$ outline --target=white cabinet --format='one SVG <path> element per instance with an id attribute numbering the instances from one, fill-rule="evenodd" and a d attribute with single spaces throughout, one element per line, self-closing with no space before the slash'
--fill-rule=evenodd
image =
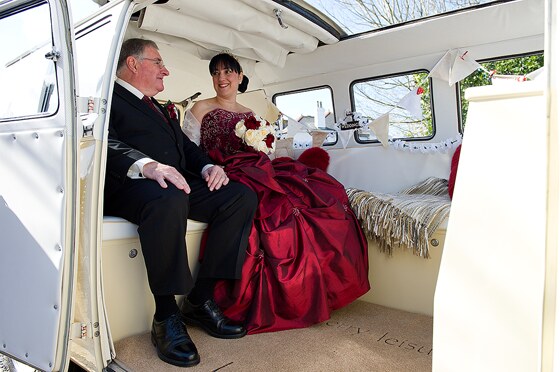
<path id="1" fill-rule="evenodd" d="M 546 238 L 547 155 L 548 134 L 543 91 L 537 81 L 507 85 L 472 88 L 466 92 L 470 103 L 454 194 L 434 302 L 434 342 L 433 371 L 540 371 Z"/>

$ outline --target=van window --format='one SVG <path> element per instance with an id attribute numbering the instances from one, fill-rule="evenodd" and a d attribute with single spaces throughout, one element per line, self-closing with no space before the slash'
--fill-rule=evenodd
<path id="1" fill-rule="evenodd" d="M 427 71 L 416 71 L 402 74 L 366 79 L 351 83 L 351 92 L 353 111 L 367 118 L 371 121 L 375 120 L 386 114 L 389 114 L 389 139 L 427 139 L 434 136 L 434 125 L 432 119 L 432 106 L 430 82 Z M 368 128 L 356 131 L 356 142 L 361 143 L 377 142 L 376 135 Z M 409 100 L 404 97 L 417 96 Z M 415 99 L 419 100 L 416 104 L 412 103 Z M 415 106 L 419 110 L 412 110 Z"/>
<path id="2" fill-rule="evenodd" d="M 322 145 L 334 145 L 337 140 L 336 131 L 330 129 L 334 128 L 335 118 L 332 90 L 328 87 L 318 87 L 309 89 L 276 94 L 273 97 L 273 101 L 282 114 L 279 123 L 280 129 L 286 131 L 287 127 L 290 122 L 296 122 L 302 129 L 295 134 L 294 139 L 294 148 L 300 148 L 311 147 L 312 143 L 312 137 L 308 132 L 313 129 L 328 130 L 329 132 Z"/>
<path id="3" fill-rule="evenodd" d="M 2 50 L 0 54 L 0 79 L 3 87 L 0 91 L 0 120 L 5 119 L 43 114 L 47 115 L 55 112 L 58 107 L 58 98 L 54 60 L 47 58 L 46 54 L 53 51 L 53 43 L 50 19 L 49 8 L 47 2 L 38 2 L 25 8 L 12 10 L 5 14 L 0 14 L 0 35 L 2 35 Z"/>
<path id="4" fill-rule="evenodd" d="M 442 14 L 486 6 L 505 1 L 503 0 L 451 0 L 429 1 L 379 1 L 347 0 L 308 0 L 305 2 L 329 16 L 330 20 L 335 22 L 349 36 L 371 31 L 379 30 L 394 25 L 402 25 Z"/>
<path id="5" fill-rule="evenodd" d="M 72 17 L 74 23 L 83 19 L 90 15 L 100 8 L 104 4 L 101 2 L 97 2 L 94 0 L 70 0 L 71 7 Z"/>
<path id="6" fill-rule="evenodd" d="M 483 68 L 476 71 L 460 82 L 458 88 L 459 89 L 460 103 L 459 107 L 460 113 L 460 132 L 462 133 L 465 126 L 468 108 L 468 101 L 464 98 L 465 90 L 471 87 L 481 86 L 493 84 L 503 84 L 514 83 L 520 80 L 531 79 L 526 76 L 532 73 L 544 66 L 544 54 L 541 52 L 531 55 L 511 56 L 503 58 L 495 58 L 490 60 L 478 61 Z M 488 72 L 495 72 L 493 79 Z"/>

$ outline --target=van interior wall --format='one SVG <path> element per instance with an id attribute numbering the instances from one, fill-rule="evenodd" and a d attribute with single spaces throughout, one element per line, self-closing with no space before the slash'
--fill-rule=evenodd
<path id="1" fill-rule="evenodd" d="M 347 187 L 353 187 L 365 190 L 390 193 L 399 191 L 432 176 L 448 179 L 452 152 L 442 153 L 427 153 L 399 151 L 390 147 L 385 148 L 380 144 L 358 144 L 351 138 L 348 147 L 343 149 L 340 144 L 328 148 L 332 160 L 328 171 Z M 342 71 L 337 71 L 298 79 L 284 83 L 271 85 L 266 87 L 269 98 L 277 93 L 327 85 L 333 89 L 335 115 L 338 121 L 343 117 L 345 111 L 351 109 L 350 84 L 355 80 L 423 69 L 429 71 L 448 50 L 442 49 L 436 53 L 414 56 Z M 433 109 L 435 132 L 434 137 L 426 142 L 437 143 L 460 136 L 459 97 L 455 86 L 450 86 L 444 81 L 432 78 Z M 544 35 L 538 35 L 520 39 L 466 46 L 475 58 L 480 60 L 496 57 L 528 53 L 543 50 Z M 289 56 L 287 65 L 288 69 L 294 64 L 302 64 L 305 56 L 293 56 L 294 62 Z M 499 139 L 495 139 L 495 145 L 499 145 Z M 403 49 L 409 44 L 403 42 Z M 335 45 L 327 48 L 335 49 Z"/>
<path id="2" fill-rule="evenodd" d="M 544 0 L 521 0 L 479 9 L 473 12 L 461 12 L 445 17 L 436 17 L 425 21 L 350 38 L 334 44 L 322 46 L 310 53 L 288 55 L 285 65 L 281 68 L 262 62 L 242 64 L 251 80 L 249 90 L 264 89 L 269 98 L 278 93 L 328 85 L 333 90 L 335 117 L 340 120 L 351 106 L 350 85 L 355 80 L 418 70 L 430 71 L 447 50 L 455 48 L 467 49 L 472 58 L 479 60 L 540 51 L 544 50 Z M 396 192 L 431 176 L 448 178 L 451 153 L 424 154 L 399 151 L 376 144 L 358 144 L 351 139 L 345 150 L 340 144 L 327 148 L 331 157 L 329 172 L 346 186 L 381 192 Z M 126 36 L 146 37 L 156 41 L 172 75 L 165 80 L 166 89 L 156 98 L 178 102 L 200 91 L 200 99 L 212 97 L 214 93 L 208 70 L 207 56 L 193 48 L 191 44 L 178 37 L 138 29 L 132 23 Z M 432 79 L 433 107 L 435 134 L 428 142 L 436 143 L 459 136 L 458 99 L 456 88 L 440 80 Z"/>
<path id="3" fill-rule="evenodd" d="M 430 71 L 448 49 L 459 48 L 467 50 L 473 59 L 481 60 L 540 51 L 544 50 L 544 0 L 506 3 L 499 6 L 480 9 L 473 13 L 458 13 L 449 17 L 437 18 L 403 27 L 386 30 L 345 40 L 337 44 L 324 46 L 310 54 L 292 54 L 288 56 L 285 67 L 281 69 L 258 63 L 255 71 L 261 75 L 267 95 L 271 97 L 277 93 L 327 85 L 333 89 L 335 115 L 337 120 L 343 118 L 345 110 L 351 109 L 351 83 L 357 80 L 419 70 Z M 328 171 L 346 186 L 380 192 L 396 192 L 432 176 L 449 178 L 451 153 L 412 153 L 384 147 L 380 144 L 358 144 L 352 139 L 345 150 L 338 144 L 328 150 L 332 160 Z M 432 79 L 432 87 L 435 136 L 427 142 L 436 143 L 459 137 L 459 97 L 455 86 L 450 86 L 442 80 Z"/>

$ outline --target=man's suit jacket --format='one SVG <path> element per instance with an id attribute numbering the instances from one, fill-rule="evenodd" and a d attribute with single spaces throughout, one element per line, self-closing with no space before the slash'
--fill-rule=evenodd
<path id="1" fill-rule="evenodd" d="M 162 117 L 144 102 L 119 84 L 115 84 L 110 115 L 105 193 L 110 194 L 124 183 L 127 178 L 127 173 L 132 164 L 138 160 L 147 157 L 164 164 L 174 167 L 182 173 L 187 180 L 200 176 L 203 167 L 212 162 L 204 152 L 183 133 L 177 120 L 170 119 L 167 109 L 163 111 L 169 122 L 164 121 Z M 152 100 L 158 107 L 158 103 Z"/>

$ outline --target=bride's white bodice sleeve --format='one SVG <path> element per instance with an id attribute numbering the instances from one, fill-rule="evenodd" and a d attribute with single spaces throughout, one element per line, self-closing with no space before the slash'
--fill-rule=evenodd
<path id="1" fill-rule="evenodd" d="M 195 143 L 200 147 L 200 133 L 201 125 L 199 121 L 195 117 L 190 110 L 186 110 L 185 116 L 182 127 L 183 132 L 189 137 L 189 139 Z"/>

